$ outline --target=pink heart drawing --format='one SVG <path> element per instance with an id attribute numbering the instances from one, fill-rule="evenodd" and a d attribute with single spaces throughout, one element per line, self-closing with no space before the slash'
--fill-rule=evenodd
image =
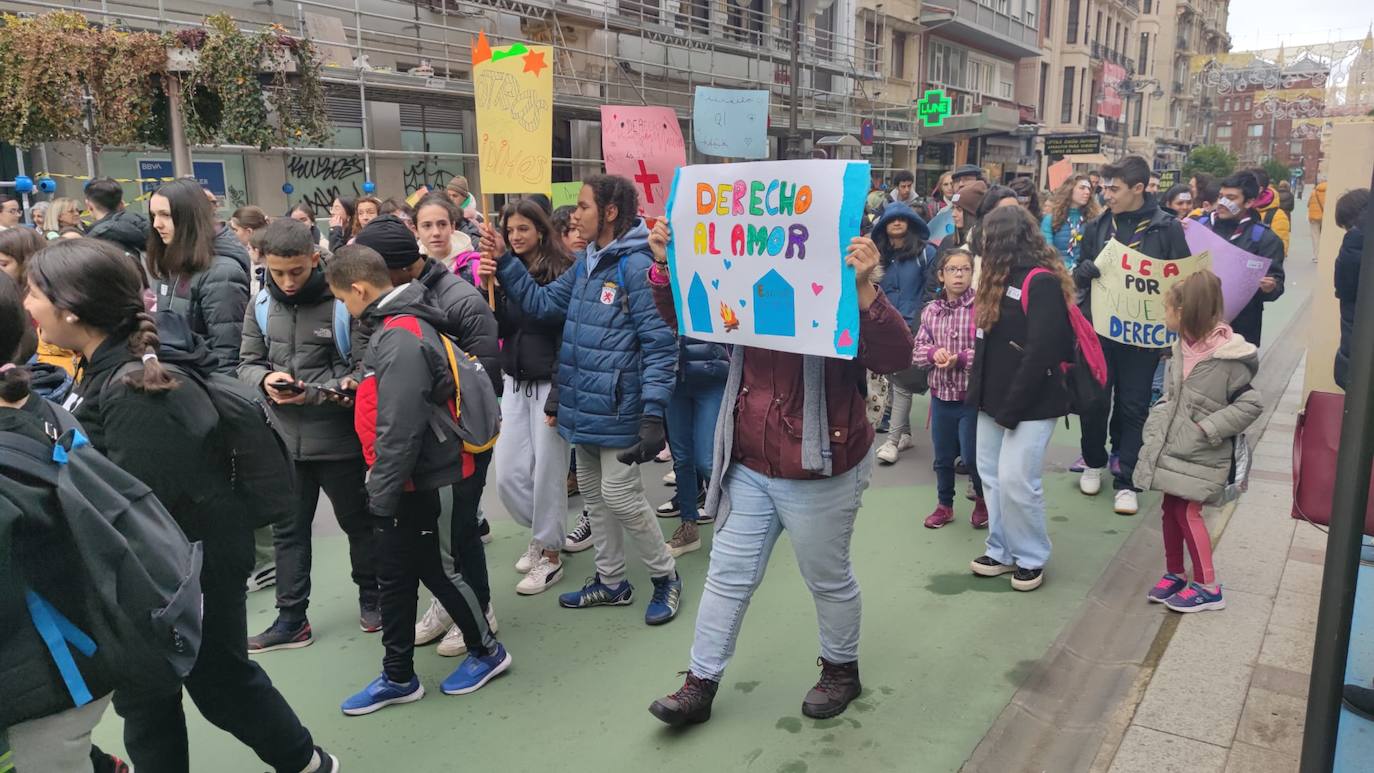
<path id="1" fill-rule="evenodd" d="M 853 342 L 849 329 L 845 329 L 840 334 L 837 340 L 837 346 L 841 348 L 846 348 L 851 346 Z"/>
<path id="2" fill-rule="evenodd" d="M 824 289 L 823 285 L 814 282 L 810 284 L 814 294 L 818 296 Z"/>

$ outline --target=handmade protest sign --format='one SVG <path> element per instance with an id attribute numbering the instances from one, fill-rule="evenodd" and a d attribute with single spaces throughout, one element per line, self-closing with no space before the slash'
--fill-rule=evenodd
<path id="1" fill-rule="evenodd" d="M 692 132 L 696 148 L 703 154 L 731 158 L 758 159 L 767 158 L 770 153 L 767 135 L 768 122 L 769 94 L 768 90 L 742 90 L 697 86 L 694 95 Z"/>
<path id="2" fill-rule="evenodd" d="M 1052 192 L 1057 191 L 1061 184 L 1072 175 L 1072 163 L 1066 159 L 1062 159 L 1050 165 L 1047 169 L 1047 174 L 1049 182 L 1049 190 Z"/>
<path id="3" fill-rule="evenodd" d="M 1094 326 L 1099 335 L 1121 343 L 1144 348 L 1168 348 L 1177 338 L 1177 334 L 1166 329 L 1165 322 L 1164 298 L 1171 287 L 1187 276 L 1207 266 L 1207 256 L 1199 255 L 1168 261 L 1151 258 L 1115 240 L 1110 240 L 1099 254 L 1095 262 L 1102 275 L 1092 282 L 1091 307 Z"/>
<path id="4" fill-rule="evenodd" d="M 686 164 L 685 145 L 675 110 L 669 107 L 605 105 L 601 107 L 602 147 L 607 173 L 624 177 L 632 181 L 639 194 L 641 213 L 652 218 L 662 217 L 666 210 L 667 197 L 676 169 Z"/>
<path id="5" fill-rule="evenodd" d="M 482 32 L 473 47 L 473 78 L 478 134 L 479 165 L 482 193 L 550 193 L 552 164 L 552 114 L 553 56 L 551 47 L 517 43 L 493 50 Z"/>
<path id="6" fill-rule="evenodd" d="M 706 340 L 805 354 L 852 359 L 858 352 L 859 319 L 855 274 L 843 259 L 850 240 L 858 234 L 870 172 L 868 163 L 826 159 L 684 166 L 678 170 L 669 199 L 668 215 L 674 231 L 668 254 L 680 334 Z"/>
<path id="7" fill-rule="evenodd" d="M 552 184 L 551 204 L 556 209 L 565 206 L 575 206 L 582 186 L 582 182 L 561 182 Z"/>
<path id="8" fill-rule="evenodd" d="M 930 242 L 937 245 L 947 236 L 956 230 L 953 220 L 953 206 L 946 206 L 929 221 Z"/>
<path id="9" fill-rule="evenodd" d="M 1259 288 L 1259 284 L 1270 268 L 1271 260 L 1245 251 L 1212 231 L 1206 224 L 1191 220 L 1183 220 L 1185 239 L 1194 255 L 1210 255 L 1210 269 L 1220 278 L 1224 299 L 1224 316 L 1228 322 L 1236 317 L 1253 298 Z"/>

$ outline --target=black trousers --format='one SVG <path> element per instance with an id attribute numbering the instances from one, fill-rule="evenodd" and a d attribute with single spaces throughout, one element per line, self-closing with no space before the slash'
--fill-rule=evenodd
<path id="1" fill-rule="evenodd" d="M 246 581 L 254 562 L 253 533 L 242 521 L 224 518 L 211 526 L 213 531 L 202 538 L 205 553 L 201 575 L 204 610 L 201 646 L 196 663 L 183 685 L 203 717 L 253 750 L 262 761 L 280 773 L 297 773 L 309 765 L 314 749 L 313 738 L 264 671 L 246 655 Z M 116 710 L 124 719 L 124 740 L 132 765 L 141 773 L 186 773 L 190 770 L 186 723 L 180 688 L 171 694 L 149 695 L 118 691 L 113 698 Z"/>
<path id="2" fill-rule="evenodd" d="M 318 461 L 296 461 L 295 468 L 299 490 L 298 508 L 292 519 L 274 525 L 274 545 L 277 570 L 276 603 L 281 619 L 295 623 L 305 621 L 311 591 L 312 543 L 312 525 L 321 489 L 329 499 L 338 522 L 348 539 L 352 581 L 358 588 L 360 604 L 375 604 L 378 596 L 373 518 L 368 514 L 365 481 L 366 467 L 360 455 L 357 459 Z"/>
<path id="3" fill-rule="evenodd" d="M 1120 420 L 1120 440 L 1118 446 L 1120 472 L 1114 479 L 1114 489 L 1135 489 L 1132 479 L 1142 443 L 1142 430 L 1150 408 L 1153 377 L 1161 351 L 1132 346 L 1099 337 L 1108 369 L 1107 389 L 1111 399 L 1103 400 L 1100 409 L 1089 415 L 1082 416 L 1081 452 L 1088 468 L 1105 468 L 1108 463 L 1107 443 L 1110 425 Z"/>
<path id="4" fill-rule="evenodd" d="M 475 589 L 460 575 L 456 581 L 446 569 L 440 555 L 438 526 L 440 519 L 452 519 L 461 502 L 464 510 L 471 509 L 472 528 L 454 529 L 451 550 L 466 570 L 480 568 L 485 581 L 485 559 L 476 525 L 476 501 L 468 502 L 464 494 L 472 491 L 471 478 L 438 490 L 407 492 L 402 495 L 396 518 L 377 519 L 378 578 L 381 596 L 384 653 L 383 670 L 389 680 L 406 683 L 414 677 L 413 657 L 418 587 L 422 582 L 445 608 L 461 631 L 470 653 L 484 656 L 497 644 L 483 613 L 490 599 L 482 601 Z M 460 544 L 470 540 L 477 545 Z"/>
<path id="5" fill-rule="evenodd" d="M 448 518 L 440 520 L 440 533 L 448 538 L 448 544 L 443 546 L 444 569 L 454 583 L 460 586 L 466 584 L 476 595 L 484 611 L 490 607 L 490 582 L 485 557 L 485 547 L 481 540 L 479 516 L 481 502 L 493 451 L 473 455 L 474 473 L 451 487 L 452 507 Z"/>

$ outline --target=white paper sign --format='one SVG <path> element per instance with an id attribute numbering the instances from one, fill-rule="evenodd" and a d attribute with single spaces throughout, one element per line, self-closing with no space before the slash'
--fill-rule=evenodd
<path id="1" fill-rule="evenodd" d="M 704 340 L 806 354 L 852 359 L 858 352 L 858 306 L 853 269 L 845 265 L 844 256 L 850 240 L 857 235 L 870 178 L 868 162 L 825 160 L 799 160 L 687 166 L 677 170 L 667 210 L 674 234 L 668 252 L 680 334 Z"/>

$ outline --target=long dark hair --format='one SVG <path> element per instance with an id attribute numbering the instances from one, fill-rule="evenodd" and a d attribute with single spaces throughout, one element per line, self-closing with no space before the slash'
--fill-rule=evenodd
<path id="1" fill-rule="evenodd" d="M 345 237 L 351 236 L 354 232 L 356 204 L 356 198 L 342 195 L 335 198 L 344 210 L 346 215 L 345 221 L 342 227 L 342 231 Z"/>
<path id="2" fill-rule="evenodd" d="M 194 274 L 204 271 L 211 265 L 214 255 L 213 244 L 216 232 L 213 208 L 200 184 L 195 179 L 181 178 L 164 184 L 153 194 L 168 199 L 174 230 L 172 244 L 164 244 L 156 230 L 150 228 L 146 262 L 149 274 L 157 278 L 165 278 L 181 273 Z"/>
<path id="3" fill-rule="evenodd" d="M 1058 252 L 1045 241 L 1037 220 L 1025 209 L 1018 207 L 997 208 L 980 221 L 980 235 L 978 252 L 982 259 L 981 274 L 975 297 L 977 326 L 986 331 L 999 320 L 1001 303 L 1012 269 L 1019 265 L 1029 265 L 1042 267 L 1054 273 L 1060 281 L 1067 305 L 1074 303 L 1074 285 Z"/>
<path id="4" fill-rule="evenodd" d="M 46 296 L 56 308 L 75 314 L 85 325 L 117 338 L 124 337 L 131 359 L 139 360 L 150 354 L 155 356 L 144 361 L 142 370 L 130 372 L 123 381 L 137 392 L 158 393 L 173 389 L 177 384 L 155 357 L 161 345 L 153 315 L 145 310 L 141 274 L 119 248 L 99 238 L 57 241 L 34 256 L 28 274 L 29 282 Z"/>
<path id="5" fill-rule="evenodd" d="M 25 282 L 26 264 L 31 257 L 46 246 L 47 242 L 38 230 L 25 227 L 18 227 L 0 231 L 0 252 L 6 255 L 18 265 L 19 269 L 18 283 Z"/>
<path id="6" fill-rule="evenodd" d="M 33 336 L 33 326 L 22 304 L 22 299 L 18 286 L 8 275 L 0 274 L 0 399 L 10 403 L 17 403 L 29 395 L 30 376 L 26 367 L 15 367 L 22 365 L 20 354 L 24 347 L 26 336 Z"/>
<path id="7" fill-rule="evenodd" d="M 538 246 L 528 254 L 518 256 L 525 264 L 530 275 L 540 284 L 547 284 L 562 274 L 572 263 L 572 259 L 563 248 L 561 234 L 556 232 L 546 211 L 536 200 L 525 198 L 511 202 L 503 209 L 500 220 L 502 236 L 509 243 L 508 223 L 511 215 L 518 215 L 532 222 L 540 237 Z"/>
<path id="8" fill-rule="evenodd" d="M 612 224 L 613 238 L 620 238 L 632 228 L 638 219 L 638 194 L 632 182 L 621 176 L 605 174 L 597 174 L 584 179 L 584 186 L 591 188 L 598 211 L 599 218 L 603 218 L 606 208 L 613 205 L 617 207 L 617 218 Z M 605 220 L 599 220 L 598 226 Z"/>

